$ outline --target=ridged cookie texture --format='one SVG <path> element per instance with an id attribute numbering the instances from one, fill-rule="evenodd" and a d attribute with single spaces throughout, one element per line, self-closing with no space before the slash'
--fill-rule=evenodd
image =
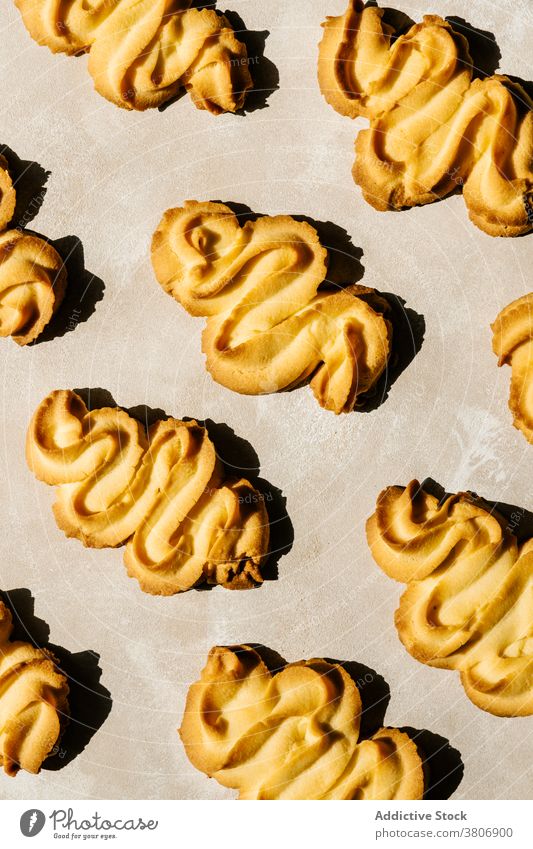
<path id="1" fill-rule="evenodd" d="M 40 237 L 27 232 L 16 230 L 9 230 L 0 234 L 0 337 L 10 336 L 21 346 L 31 343 L 43 332 L 62 302 L 67 284 L 67 273 L 62 259 L 53 246 Z"/>
<path id="2" fill-rule="evenodd" d="M 379 210 L 398 209 L 431 202 L 461 188 L 471 221 L 492 236 L 515 236 L 530 231 L 533 224 L 533 102 L 520 85 L 501 75 L 474 80 L 468 41 L 446 20 L 431 14 L 398 37 L 393 27 L 383 22 L 384 10 L 352 0 L 343 16 L 327 19 L 319 54 L 318 76 L 322 93 L 335 110 L 350 117 L 364 116 L 370 120 L 370 128 L 358 132 L 353 177 L 361 187 L 366 201 Z"/>
<path id="3" fill-rule="evenodd" d="M 202 339 L 207 368 L 217 382 L 239 393 L 257 395 L 293 388 L 311 378 L 310 385 L 320 405 L 337 413 L 352 411 L 359 396 L 371 390 L 385 370 L 390 353 L 392 327 L 385 315 L 389 305 L 373 290 L 355 285 L 344 288 L 326 288 L 328 250 L 321 245 L 317 231 L 309 224 L 288 216 L 262 217 L 241 226 L 236 215 L 222 203 L 187 201 L 183 207 L 167 210 L 152 240 L 152 261 L 157 280 L 191 315 L 208 318 Z"/>
<path id="4" fill-rule="evenodd" d="M 9 640 L 13 629 L 11 612 L 0 600 L 0 765 L 8 776 L 15 776 L 20 769 L 33 773 L 38 773 L 44 760 L 52 751 L 60 737 L 68 717 L 68 697 L 69 689 L 67 679 L 58 668 L 52 654 L 27 642 Z"/>
<path id="5" fill-rule="evenodd" d="M 273 673 L 267 667 L 256 650 L 246 645 L 212 648 L 199 681 L 190 686 L 180 733 L 187 755 L 194 766 L 223 785 L 238 790 L 240 799 L 372 799 L 376 800 L 421 799 L 424 792 L 423 766 L 416 746 L 409 736 L 396 728 L 381 728 L 369 739 L 360 740 L 361 700 L 357 686 L 341 665 L 318 659 L 292 663 Z"/>
<path id="6" fill-rule="evenodd" d="M 502 717 L 533 714 L 533 539 L 520 546 L 506 521 L 480 499 L 468 492 L 448 496 L 441 503 L 413 480 L 407 487 L 390 486 L 379 495 L 376 511 L 367 523 L 367 537 L 374 559 L 387 575 L 408 585 L 401 598 L 395 619 L 399 636 L 409 653 L 418 660 L 431 666 L 458 670 L 467 695 L 479 708 Z"/>
<path id="7" fill-rule="evenodd" d="M 513 415 L 514 426 L 521 431 L 529 442 L 533 444 L 533 293 L 529 293 L 512 302 L 502 310 L 492 325 L 493 335 L 493 349 L 498 358 L 498 366 L 506 364 L 511 365 L 511 383 L 509 405 Z"/>
<path id="8" fill-rule="evenodd" d="M 163 104 L 185 87 L 197 107 L 218 114 L 226 111 L 235 112 L 243 106 L 247 90 L 253 86 L 249 71 L 246 46 L 238 40 L 227 18 L 212 9 L 190 8 L 193 0 L 59 0 L 15 0 L 32 39 L 54 51 L 73 54 L 89 51 L 89 69 L 96 91 L 114 104 L 128 109 L 143 110 Z"/>
<path id="9" fill-rule="evenodd" d="M 142 590 L 152 594 L 169 595 L 190 589 L 203 581 L 233 589 L 248 589 L 263 582 L 261 567 L 268 555 L 269 521 L 263 498 L 247 480 L 227 478 L 206 429 L 195 421 L 159 420 L 147 430 L 120 407 L 88 410 L 80 396 L 69 390 L 56 390 L 45 398 L 34 413 L 27 435 L 26 454 L 29 466 L 38 479 L 56 487 L 55 519 L 66 535 L 80 540 L 87 546 L 97 548 L 126 544 L 124 560 L 129 575 L 137 579 Z"/>
<path id="10" fill-rule="evenodd" d="M 0 154 L 0 231 L 3 231 L 9 224 L 15 212 L 16 200 L 16 193 L 9 170 L 8 163 L 5 157 Z"/>

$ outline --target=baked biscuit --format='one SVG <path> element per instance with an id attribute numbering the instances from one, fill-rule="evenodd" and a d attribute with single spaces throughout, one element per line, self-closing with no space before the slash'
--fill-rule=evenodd
<path id="1" fill-rule="evenodd" d="M 385 370 L 389 358 L 392 326 L 383 314 L 389 305 L 372 290 L 355 285 L 344 288 L 322 288 L 327 272 L 327 251 L 320 243 L 316 230 L 309 224 L 288 216 L 262 217 L 241 225 L 230 208 L 220 203 L 188 201 L 182 208 L 167 210 L 152 240 L 152 263 L 159 284 L 193 316 L 205 316 L 208 322 L 202 336 L 207 369 L 218 383 L 238 393 L 258 395 L 295 387 L 311 377 L 310 385 L 320 405 L 336 413 L 352 411 L 359 396 L 372 388 Z"/>
<path id="2" fill-rule="evenodd" d="M 35 235 L 20 230 L 10 230 L 0 234 L 0 336 L 5 337 L 10 336 L 21 346 L 31 343 L 43 332 L 62 302 L 67 284 L 67 273 L 62 259 L 52 245 Z"/>
<path id="3" fill-rule="evenodd" d="M 424 791 L 423 767 L 415 743 L 397 728 L 381 728 L 369 739 L 359 740 L 362 706 L 358 688 L 342 666 L 319 659 L 291 663 L 273 674 L 251 646 L 213 647 L 199 681 L 190 686 L 180 733 L 188 757 L 194 766 L 223 785 L 237 790 L 241 799 L 372 799 L 376 800 L 421 799 Z"/>
<path id="4" fill-rule="evenodd" d="M 498 358 L 498 365 L 509 364 L 512 370 L 509 406 L 513 414 L 513 425 L 521 431 L 529 442 L 533 444 L 533 292 L 516 300 L 504 308 L 491 326 L 493 331 L 493 349 Z"/>
<path id="5" fill-rule="evenodd" d="M 531 715 L 533 711 L 533 539 L 520 546 L 505 520 L 484 502 L 470 493 L 451 494 L 441 503 L 413 480 L 406 488 L 396 486 L 388 487 L 379 496 L 375 514 L 367 521 L 367 537 L 374 559 L 387 575 L 408 585 L 401 598 L 395 619 L 399 636 L 409 653 L 418 660 L 431 666 L 458 670 L 467 695 L 479 708 L 500 716 Z"/>
<path id="6" fill-rule="evenodd" d="M 56 487 L 55 519 L 66 535 L 80 540 L 87 546 L 97 548 L 126 544 L 124 560 L 129 575 L 137 579 L 143 591 L 168 596 L 205 582 L 233 589 L 246 589 L 262 583 L 261 567 L 268 554 L 269 522 L 263 498 L 246 479 L 227 479 L 206 429 L 193 421 L 159 420 L 146 431 L 138 421 L 119 408 L 106 408 L 88 411 L 82 399 L 72 391 L 58 389 L 45 398 L 34 413 L 27 435 L 26 448 L 27 463 L 38 479 Z"/>
<path id="7" fill-rule="evenodd" d="M 11 612 L 0 600 L 0 765 L 7 775 L 15 776 L 20 768 L 31 773 L 38 773 L 43 762 L 52 751 L 59 739 L 66 723 L 68 712 L 68 698 L 69 689 L 67 679 L 60 671 L 52 654 L 29 643 L 20 641 L 9 641 L 13 628 Z"/>
<path id="8" fill-rule="evenodd" d="M 196 106 L 216 114 L 226 111 L 234 112 L 242 108 L 247 91 L 252 86 L 246 48 L 237 38 L 226 17 L 210 9 L 190 8 L 193 0 L 64 0 L 60 3 L 43 0 L 15 0 L 32 39 L 54 51 L 72 54 L 90 51 L 88 67 L 97 92 L 120 107 L 138 110 L 159 106 L 186 88 Z"/>
<path id="9" fill-rule="evenodd" d="M 16 200 L 16 194 L 8 168 L 8 163 L 5 157 L 0 154 L 0 231 L 4 230 L 10 222 L 15 212 Z"/>
<path id="10" fill-rule="evenodd" d="M 355 146 L 356 156 L 353 174 L 355 182 L 361 186 L 365 200 L 378 210 L 399 209 L 431 202 L 461 188 L 471 221 L 492 236 L 514 236 L 531 231 L 533 220 L 533 102 L 521 86 L 502 75 L 472 80 L 473 68 L 467 40 L 448 21 L 430 14 L 399 37 L 393 27 L 383 22 L 384 10 L 352 0 L 343 16 L 327 19 L 319 54 L 318 77 L 322 93 L 335 110 L 350 117 L 365 116 L 370 120 L 370 128 L 359 132 Z"/>

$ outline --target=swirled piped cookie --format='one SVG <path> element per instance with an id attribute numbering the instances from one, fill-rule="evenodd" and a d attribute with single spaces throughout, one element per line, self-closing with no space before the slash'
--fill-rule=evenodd
<path id="1" fill-rule="evenodd" d="M 381 728 L 369 739 L 360 740 L 362 704 L 357 686 L 341 665 L 318 659 L 292 663 L 275 672 L 270 671 L 254 648 L 243 645 L 228 647 L 213 647 L 199 681 L 190 686 L 180 733 L 187 755 L 194 766 L 223 785 L 238 791 L 240 799 L 361 799 L 366 800 L 421 799 L 425 790 L 422 762 L 414 742 L 397 728 Z"/>
<path id="2" fill-rule="evenodd" d="M 506 364 L 511 365 L 511 383 L 509 405 L 513 415 L 514 426 L 521 431 L 529 442 L 533 444 L 533 292 L 516 300 L 504 308 L 491 326 L 493 331 L 493 349 L 498 358 L 498 366 Z"/>
<path id="3" fill-rule="evenodd" d="M 15 212 L 16 200 L 16 192 L 9 172 L 8 163 L 5 157 L 0 154 L 0 231 L 3 231 L 8 225 L 12 219 Z"/>
<path id="4" fill-rule="evenodd" d="M 409 653 L 423 663 L 436 667 L 458 670 L 467 695 L 479 707 L 493 714 L 504 716 L 529 715 L 533 713 L 533 539 L 520 546 L 505 520 L 480 499 L 467 492 L 448 496 L 442 503 L 413 481 L 406 487 L 390 486 L 379 495 L 375 514 L 367 521 L 367 537 L 374 559 L 387 575 L 408 585 L 401 598 L 395 619 L 399 636 Z"/>
<path id="5" fill-rule="evenodd" d="M 242 107 L 247 91 L 253 84 L 249 72 L 246 46 L 238 40 L 227 18 L 212 9 L 190 8 L 193 0 L 65 0 L 51 3 L 46 0 L 15 0 L 32 39 L 56 53 L 76 54 L 89 51 L 89 70 L 97 92 L 120 107 L 139 110 L 160 106 L 184 88 L 189 92 L 196 106 L 216 114 L 226 111 L 234 112 Z"/>
<path id="6" fill-rule="evenodd" d="M 13 629 L 11 612 L 0 599 L 0 765 L 8 775 L 15 776 L 20 769 L 33 773 L 38 773 L 43 762 L 52 751 L 63 731 L 69 711 L 67 698 L 69 691 L 67 679 L 58 668 L 53 654 L 43 649 L 39 649 L 27 642 L 9 640 Z"/>
<path id="7" fill-rule="evenodd" d="M 358 132 L 353 177 L 361 187 L 366 201 L 378 210 L 397 209 L 432 202 L 461 188 L 471 221 L 492 236 L 514 236 L 530 231 L 533 223 L 533 102 L 520 85 L 501 75 L 474 80 L 468 41 L 446 20 L 431 14 L 399 36 L 393 27 L 383 21 L 384 10 L 351 0 L 344 15 L 326 20 L 319 55 L 318 75 L 322 94 L 338 113 L 351 117 L 364 116 L 370 120 L 370 128 Z"/>
<path id="8" fill-rule="evenodd" d="M 202 339 L 207 368 L 217 382 L 236 392 L 254 395 L 270 393 L 297 386 L 310 378 L 310 385 L 320 405 L 336 413 L 352 411 L 359 396 L 372 389 L 386 368 L 390 352 L 392 326 L 384 315 L 389 305 L 373 290 L 355 285 L 344 288 L 320 288 L 326 277 L 328 252 L 321 244 L 316 230 L 309 224 L 287 216 L 263 217 L 241 224 L 229 207 L 220 203 L 188 201 L 182 208 L 170 209 L 165 214 L 152 240 L 152 261 L 158 283 L 192 315 L 208 318 Z"/>
<path id="9" fill-rule="evenodd" d="M 33 341 L 43 332 L 62 302 L 67 284 L 67 273 L 62 259 L 53 246 L 38 236 L 20 230 L 9 230 L 0 234 L 0 337 L 10 336 L 20 345 L 25 345 Z"/>
<path id="10" fill-rule="evenodd" d="M 69 390 L 56 390 L 44 399 L 35 412 L 27 434 L 26 449 L 27 463 L 38 479 L 56 487 L 55 519 L 67 536 L 79 539 L 88 547 L 101 548 L 126 543 L 124 559 L 129 576 L 136 578 L 144 592 L 168 596 L 205 582 L 233 589 L 246 589 L 262 583 L 261 567 L 268 554 L 269 524 L 263 497 L 247 480 L 227 478 L 206 429 L 193 421 L 159 420 L 147 430 L 121 408 L 104 408 L 89 411 L 80 396 Z"/>

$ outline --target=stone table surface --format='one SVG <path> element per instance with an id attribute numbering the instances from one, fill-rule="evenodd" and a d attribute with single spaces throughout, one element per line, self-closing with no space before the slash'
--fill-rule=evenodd
<path id="1" fill-rule="evenodd" d="M 533 449 L 513 427 L 507 404 L 510 370 L 497 368 L 489 326 L 503 306 L 529 290 L 533 238 L 492 239 L 470 224 L 461 196 L 401 213 L 378 213 L 366 204 L 350 176 L 355 134 L 366 122 L 340 117 L 323 100 L 316 81 L 317 45 L 325 16 L 343 12 L 345 0 L 234 0 L 231 7 L 253 32 L 251 55 L 268 57 L 258 63 L 265 87 L 277 88 L 246 114 L 215 117 L 194 108 L 187 95 L 163 110 L 129 114 L 94 93 L 85 57 L 55 56 L 31 41 L 12 2 L 1 0 L 2 141 L 23 170 L 30 164 L 23 223 L 75 252 L 75 286 L 55 336 L 26 349 L 1 340 L 0 539 L 0 587 L 10 592 L 35 639 L 65 648 L 87 690 L 82 708 L 97 728 L 65 737 L 59 755 L 37 776 L 0 777 L 0 798 L 60 799 L 65 798 L 232 798 L 233 794 L 191 767 L 177 735 L 188 685 L 197 679 L 211 645 L 255 642 L 271 647 L 289 661 L 315 656 L 355 661 L 369 668 L 368 679 L 391 688 L 385 724 L 426 729 L 437 749 L 449 741 L 448 764 L 464 763 L 463 780 L 445 779 L 441 785 L 457 799 L 531 798 L 533 783 L 531 748 L 533 718 L 502 719 L 480 711 L 466 698 L 457 674 L 420 665 L 405 652 L 392 623 L 401 588 L 378 570 L 365 543 L 364 525 L 383 486 L 431 477 L 449 491 L 471 488 L 489 499 L 533 510 L 531 475 Z M 309 388 L 263 397 L 241 397 L 215 384 L 205 370 L 199 343 L 204 320 L 191 318 L 155 282 L 149 259 L 150 239 L 163 211 L 190 198 L 239 202 L 262 214 L 292 213 L 335 224 L 341 250 L 361 254 L 362 283 L 403 298 L 414 328 L 416 353 L 375 409 L 337 417 L 319 408 Z M 160 599 L 143 594 L 125 572 L 120 549 L 92 550 L 64 537 L 52 518 L 53 491 L 33 478 L 24 461 L 24 433 L 37 403 L 54 388 L 100 388 L 124 407 L 143 405 L 180 417 L 208 418 L 229 428 L 220 451 L 279 490 L 274 508 L 290 517 L 277 523 L 279 542 L 292 547 L 278 559 L 278 577 L 254 591 L 232 593 L 219 588 Z M 400 8 L 418 21 L 427 12 L 459 16 L 483 31 L 488 66 L 530 80 L 533 9 L 530 0 L 439 0 L 426 4 L 402 0 Z"/>

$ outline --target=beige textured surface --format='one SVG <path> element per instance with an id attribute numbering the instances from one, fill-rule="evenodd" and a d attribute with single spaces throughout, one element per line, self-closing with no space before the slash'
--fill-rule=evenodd
<path id="1" fill-rule="evenodd" d="M 105 282 L 105 291 L 92 316 L 61 337 L 24 349 L 2 339 L 0 587 L 28 587 L 35 598 L 35 614 L 49 623 L 51 641 L 77 653 L 91 648 L 99 654 L 103 685 L 113 694 L 112 712 L 82 753 L 61 770 L 0 781 L 0 797 L 222 798 L 232 795 L 197 772 L 187 761 L 176 733 L 189 683 L 195 681 L 213 643 L 263 642 L 290 660 L 319 656 L 361 661 L 385 677 L 393 693 L 385 721 L 429 729 L 449 739 L 462 755 L 466 770 L 454 798 L 532 798 L 531 719 L 504 720 L 485 714 L 468 702 L 456 677 L 419 665 L 402 649 L 392 623 L 400 589 L 374 566 L 364 538 L 364 524 L 382 487 L 430 475 L 450 491 L 470 487 L 491 498 L 533 509 L 530 484 L 533 449 L 513 427 L 507 405 L 509 375 L 492 354 L 490 324 L 504 305 L 528 291 L 533 238 L 493 240 L 469 224 L 461 197 L 397 214 L 379 214 L 365 204 L 350 175 L 357 124 L 336 114 L 322 99 L 316 81 L 316 48 L 324 16 L 342 12 L 345 0 L 234 0 L 233 7 L 253 30 L 270 29 L 265 54 L 278 67 L 281 87 L 268 98 L 268 107 L 242 117 L 197 112 L 185 97 L 162 112 L 127 115 L 94 94 L 84 63 L 53 55 L 31 42 L 10 0 L 1 0 L 2 139 L 23 160 L 36 160 L 51 174 L 34 228 L 52 238 L 76 234 L 84 245 L 86 267 Z M 319 408 L 308 389 L 260 398 L 239 397 L 215 384 L 205 372 L 200 347 L 201 320 L 191 319 L 154 281 L 149 259 L 149 241 L 164 209 L 190 198 L 245 202 L 257 212 L 305 214 L 344 227 L 363 252 L 364 284 L 397 294 L 426 319 L 426 335 L 419 354 L 391 387 L 387 400 L 374 411 L 337 418 Z M 193 416 L 223 422 L 252 444 L 260 460 L 261 476 L 283 490 L 294 529 L 293 549 L 279 561 L 279 579 L 249 593 L 195 592 L 172 598 L 147 598 L 121 568 L 122 551 L 89 551 L 57 530 L 51 512 L 52 493 L 26 470 L 23 448 L 25 428 L 36 405 L 53 387 L 105 387 L 122 406 L 145 404 L 176 416 Z M 418 19 L 423 12 L 458 15 L 496 34 L 504 72 L 531 78 L 532 7 L 529 0 L 403 2 L 400 7 Z"/>

